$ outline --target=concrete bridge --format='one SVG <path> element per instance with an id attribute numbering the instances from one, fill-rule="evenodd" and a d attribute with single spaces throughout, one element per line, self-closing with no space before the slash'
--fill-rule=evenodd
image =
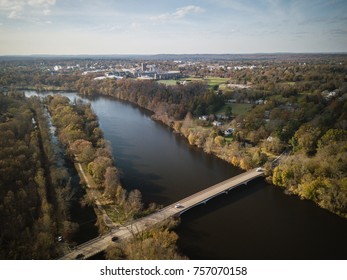
<path id="1" fill-rule="evenodd" d="M 113 242 L 131 237 L 135 234 L 144 230 L 147 228 L 163 221 L 170 217 L 176 216 L 198 205 L 205 203 L 211 199 L 221 194 L 227 194 L 232 189 L 245 184 L 254 179 L 264 175 L 262 169 L 257 169 L 253 169 L 224 181 L 214 185 L 161 209 L 154 213 L 145 217 L 138 219 L 127 225 L 114 229 L 109 233 L 98 237 L 78 246 L 71 252 L 62 257 L 61 259 L 85 259 L 104 251 Z"/>

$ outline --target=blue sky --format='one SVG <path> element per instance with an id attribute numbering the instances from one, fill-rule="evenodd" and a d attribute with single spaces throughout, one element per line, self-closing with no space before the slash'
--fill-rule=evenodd
<path id="1" fill-rule="evenodd" d="M 243 53 L 276 52 L 347 52 L 347 0 L 266 0 L 262 1 L 248 0 L 148 0 L 144 1 L 134 0 L 0 0 L 0 55 L 19 54 L 147 54 L 170 53 Z"/>

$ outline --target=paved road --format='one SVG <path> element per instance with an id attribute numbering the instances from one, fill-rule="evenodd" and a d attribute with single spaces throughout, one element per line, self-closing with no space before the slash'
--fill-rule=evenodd
<path id="1" fill-rule="evenodd" d="M 214 197 L 223 193 L 226 193 L 230 190 L 244 184 L 258 177 L 263 176 L 263 172 L 253 169 L 205 189 L 201 191 L 168 206 L 152 214 L 140 219 L 136 220 L 130 224 L 113 230 L 107 234 L 91 240 L 76 247 L 74 250 L 60 259 L 74 259 L 79 258 L 83 259 L 88 258 L 106 249 L 113 242 L 112 238 L 119 240 L 128 238 L 139 232 L 143 231 L 145 228 L 161 222 L 170 217 L 181 214 L 197 205 L 204 203 Z"/>

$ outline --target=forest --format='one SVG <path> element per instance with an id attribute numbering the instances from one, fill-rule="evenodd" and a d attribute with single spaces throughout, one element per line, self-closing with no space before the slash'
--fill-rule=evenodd
<path id="1" fill-rule="evenodd" d="M 0 218 L 0 245 L 0 259 L 49 259 L 58 257 L 64 250 L 64 244 L 57 243 L 59 237 L 69 239 L 76 229 L 77 225 L 71 222 L 69 212 L 69 198 L 71 192 L 67 170 L 58 164 L 51 139 L 44 108 L 41 102 L 36 98 L 27 99 L 21 94 L 12 94 L 6 95 L 0 94 Z"/>

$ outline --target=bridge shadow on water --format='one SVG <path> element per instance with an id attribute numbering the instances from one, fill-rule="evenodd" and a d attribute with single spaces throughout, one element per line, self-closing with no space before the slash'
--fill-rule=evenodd
<path id="1" fill-rule="evenodd" d="M 211 238 L 209 231 L 201 231 L 201 226 L 200 221 L 207 217 L 207 219 L 215 217 L 217 212 L 229 212 L 228 209 L 233 208 L 232 205 L 235 204 L 235 206 L 242 203 L 243 200 L 267 187 L 263 178 L 257 178 L 247 185 L 243 185 L 231 190 L 226 194 L 222 194 L 209 200 L 206 204 L 201 204 L 185 212 L 181 216 L 181 223 L 175 231 L 180 236 L 189 236 L 188 241 L 183 243 L 179 238 L 178 245 L 183 254 L 187 251 L 189 259 L 215 259 L 214 255 L 215 255 L 216 248 L 209 248 L 200 245 Z M 228 223 L 228 219 L 224 216 L 217 220 L 219 224 Z M 235 213 L 230 213 L 230 215 L 239 215 L 236 211 Z M 217 259 L 221 259 L 218 256 Z"/>

